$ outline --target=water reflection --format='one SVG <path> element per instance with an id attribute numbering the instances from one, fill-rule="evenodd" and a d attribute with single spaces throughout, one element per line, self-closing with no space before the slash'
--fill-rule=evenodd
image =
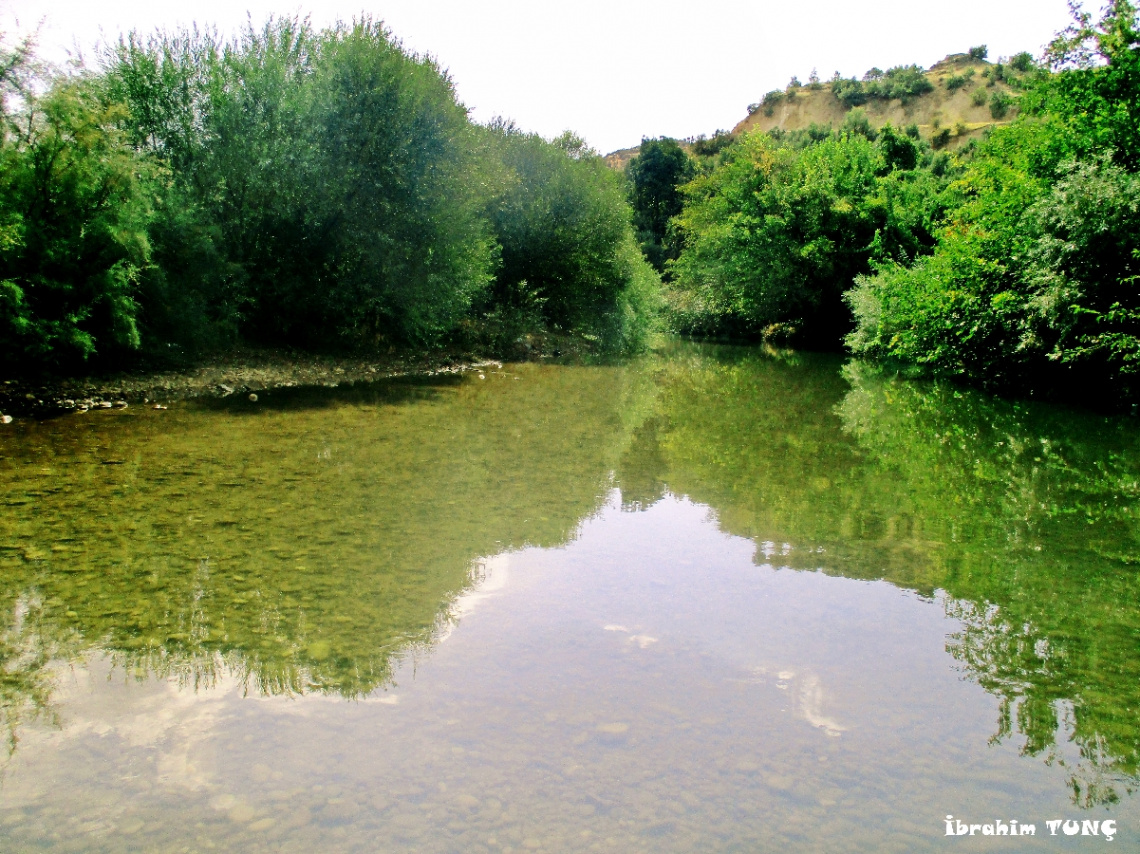
<path id="1" fill-rule="evenodd" d="M 4 436 L 0 488 L 6 504 L 0 527 L 1 595 L 9 623 L 0 639 L 10 746 L 16 720 L 49 708 L 50 686 L 44 663 L 94 648 L 106 651 L 126 671 L 177 677 L 186 687 L 212 686 L 222 673 L 236 674 L 247 691 L 266 694 L 326 692 L 357 698 L 384 686 L 401 657 L 425 651 L 450 624 L 452 603 L 477 579 L 478 557 L 525 546 L 554 546 L 566 542 L 603 501 L 627 431 L 621 417 L 646 390 L 635 372 L 558 369 L 524 365 L 457 380 L 394 382 L 332 390 L 287 390 L 205 414 L 197 405 L 161 412 L 131 410 L 22 426 L 21 434 Z"/>
<path id="2" fill-rule="evenodd" d="M 945 555 L 937 585 L 956 599 L 951 612 L 964 624 L 948 648 L 967 673 L 1003 701 L 996 740 L 1017 732 L 1025 738 L 1024 752 L 1057 762 L 1059 736 L 1078 745 L 1081 757 L 1069 777 L 1075 802 L 1087 805 L 1117 799 L 1120 790 L 1133 791 L 1140 762 L 1140 733 L 1135 710 L 1140 707 L 1140 542 L 1136 523 L 1140 488 L 1140 441 L 1132 421 L 997 400 L 951 387 L 884 381 L 852 364 L 845 372 L 853 387 L 838 410 L 883 483 L 896 478 L 896 493 L 906 497 L 908 511 L 938 533 Z"/>
<path id="3" fill-rule="evenodd" d="M 312 697 L 393 700 L 400 667 L 438 654 L 440 642 L 504 574 L 503 555 L 547 553 L 575 565 L 569 546 L 598 514 L 624 533 L 612 548 L 654 553 L 674 504 L 703 509 L 768 574 L 781 567 L 813 571 L 794 599 L 799 612 L 763 611 L 794 634 L 820 617 L 828 596 L 816 579 L 882 580 L 935 602 L 952 618 L 954 634 L 944 645 L 961 671 L 1000 701 L 991 739 L 1065 769 L 1073 801 L 1085 808 L 1114 802 L 1135 788 L 1140 758 L 1140 598 L 1137 499 L 1140 495 L 1140 448 L 1132 422 L 1002 401 L 948 387 L 894 381 L 831 357 L 685 345 L 632 365 L 599 367 L 509 366 L 463 377 L 274 393 L 258 401 L 78 415 L 0 436 L 0 605 L 0 697 L 10 752 L 27 721 L 58 715 L 60 684 L 83 673 L 165 681 L 178 696 Z M 690 564 L 676 562 L 644 571 L 645 599 L 670 615 L 598 618 L 598 631 L 627 657 L 667 650 L 676 668 L 658 675 L 730 703 L 698 671 L 709 664 L 693 649 L 669 645 L 664 621 L 733 662 L 724 678 L 781 691 L 814 735 L 838 744 L 874 716 L 835 699 L 838 669 L 821 653 L 809 669 L 786 660 L 746 650 L 748 613 L 702 612 L 702 587 L 685 579 Z M 513 650 L 519 681 L 561 667 L 569 684 L 601 684 L 619 678 L 604 666 L 536 636 L 528 653 Z M 630 716 L 616 709 L 585 724 L 589 743 L 610 749 L 629 740 Z M 791 801 L 810 799 L 813 773 L 760 765 Z M 604 611 L 609 571 L 634 577 L 629 563 L 609 565 L 603 549 L 580 575 L 598 585 L 593 607 Z M 912 642 L 878 614 L 855 624 L 887 645 Z M 710 537 L 685 560 L 717 566 L 726 543 Z M 166 766 L 190 780 L 190 746 Z M 709 748 L 726 738 L 716 724 L 705 724 Z M 620 496 L 621 524 L 606 516 L 612 497 Z M 617 795 L 597 795 L 593 809 L 613 808 Z M 566 602 L 543 599 L 552 620 Z M 219 698 L 201 720 L 231 708 Z M 654 533 L 638 533 L 651 516 Z"/>
<path id="4" fill-rule="evenodd" d="M 965 673 L 1003 700 L 995 740 L 1016 733 L 1025 738 L 1024 753 L 1062 764 L 1057 739 L 1077 744 L 1081 756 L 1069 777 L 1075 803 L 1110 802 L 1134 787 L 1140 758 L 1140 730 L 1134 709 L 1140 708 L 1140 543 L 1136 521 L 1140 489 L 1140 439 L 1132 421 L 1003 400 L 949 386 L 891 380 L 853 362 L 843 367 L 828 357 L 771 358 L 748 350 L 716 349 L 703 360 L 673 362 L 665 373 L 650 451 L 644 448 L 624 460 L 649 460 L 646 468 L 621 471 L 633 483 L 652 480 L 715 509 L 721 529 L 757 542 L 757 563 L 796 566 L 851 578 L 880 578 L 929 596 L 940 590 L 949 594 L 948 612 L 963 624 L 947 646 Z"/>

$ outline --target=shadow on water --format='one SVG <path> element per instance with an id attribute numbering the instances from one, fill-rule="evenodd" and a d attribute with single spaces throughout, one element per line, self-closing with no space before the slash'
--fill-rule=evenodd
<path id="1" fill-rule="evenodd" d="M 626 512 L 644 510 L 669 493 L 713 508 L 720 529 L 756 543 L 755 563 L 891 583 L 941 602 L 962 627 L 946 646 L 955 664 L 1001 701 L 993 739 L 1020 739 L 1025 754 L 1068 765 L 1073 801 L 1084 806 L 1108 803 L 1135 788 L 1140 760 L 1140 537 L 1140 441 L 1133 421 L 997 399 L 947 386 L 892 380 L 833 356 L 685 344 L 628 366 L 511 365 L 478 373 L 267 393 L 255 403 L 234 397 L 160 412 L 90 414 L 27 427 L 0 440 L 0 574 L 4 624 L 0 632 L 0 696 L 12 749 L 21 720 L 51 713 L 53 664 L 102 650 L 127 672 L 176 676 L 185 686 L 209 686 L 222 674 L 238 674 L 250 692 L 360 696 L 388 687 L 397 663 L 427 653 L 454 620 L 454 602 L 479 579 L 482 558 L 529 546 L 554 547 L 568 543 L 617 485 Z M 1065 759 L 1058 745 L 1072 742 L 1081 758 Z"/>

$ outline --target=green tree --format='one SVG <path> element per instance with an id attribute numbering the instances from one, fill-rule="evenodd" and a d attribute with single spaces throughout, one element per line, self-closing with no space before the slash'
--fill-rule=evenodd
<path id="1" fill-rule="evenodd" d="M 1137 360 L 1140 355 L 1140 305 L 1134 296 L 1140 272 L 1140 187 L 1137 183 L 1137 106 L 1140 96 L 1136 7 L 1122 0 L 1110 4 L 1097 24 L 1078 9 L 1073 26 L 1055 40 L 1048 53 L 1057 73 L 1039 80 L 1023 98 L 1025 111 L 1012 125 L 996 130 L 978 149 L 961 182 L 962 202 L 950 215 L 933 254 L 910 266 L 895 262 L 862 279 L 848 297 L 859 323 L 848 343 L 857 353 L 898 360 L 931 372 L 996 387 L 1080 396 L 1110 406 L 1137 399 Z"/>
<path id="2" fill-rule="evenodd" d="M 680 188 L 694 176 L 693 164 L 687 153 L 674 139 L 662 138 L 658 139 L 643 139 L 637 156 L 628 163 L 626 172 L 630 187 L 630 197 L 638 239 L 644 255 L 659 272 L 664 270 L 666 261 L 677 257 L 677 245 L 670 241 L 669 228 L 670 220 L 681 212 L 683 200 Z"/>
<path id="3" fill-rule="evenodd" d="M 31 86 L 22 92 L 21 105 L 13 114 L 5 114 L 0 150 L 0 361 L 9 367 L 36 365 L 72 366 L 97 352 L 105 354 L 139 345 L 137 291 L 140 273 L 150 258 L 146 231 L 151 212 L 146 185 L 152 168 L 134 153 L 117 127 L 125 113 L 121 105 L 109 101 L 98 80 L 82 76 L 57 78 L 41 96 Z M 5 56 L 4 84 L 11 84 L 21 69 L 17 57 Z"/>
<path id="4" fill-rule="evenodd" d="M 501 264 L 485 308 L 523 311 L 557 329 L 596 335 L 606 346 L 625 350 L 640 343 L 653 313 L 661 281 L 638 250 L 620 177 L 577 137 L 569 133 L 550 143 L 536 134 L 524 133 L 511 123 L 498 120 L 487 129 L 489 155 L 499 164 L 499 187 L 488 201 L 488 213 L 501 256 Z"/>
<path id="5" fill-rule="evenodd" d="M 820 342 L 835 341 L 848 322 L 839 295 L 852 276 L 866 268 L 873 237 L 884 220 L 885 209 L 873 201 L 876 174 L 884 164 L 873 143 L 858 134 L 829 140 L 799 151 L 778 144 L 765 134 L 747 134 L 710 175 L 698 177 L 686 188 L 687 204 L 678 220 L 686 244 L 674 267 L 679 325 L 692 331 L 753 335 L 797 333 Z"/>
<path id="6" fill-rule="evenodd" d="M 244 335 L 260 340 L 305 344 L 360 344 L 390 339 L 423 344 L 451 330 L 490 281 L 494 250 L 479 198 L 479 171 L 470 123 L 450 81 L 431 60 L 409 55 L 380 24 L 366 18 L 316 33 L 304 19 L 274 19 L 260 29 L 250 26 L 233 42 L 222 44 L 213 34 L 194 31 L 122 42 L 109 59 L 108 76 L 129 105 L 134 144 L 171 163 L 177 205 L 165 207 L 155 235 L 166 241 L 156 253 L 166 262 L 152 292 L 165 305 L 187 277 L 212 318 L 230 322 Z M 202 265 L 183 275 L 178 263 L 188 259 Z"/>

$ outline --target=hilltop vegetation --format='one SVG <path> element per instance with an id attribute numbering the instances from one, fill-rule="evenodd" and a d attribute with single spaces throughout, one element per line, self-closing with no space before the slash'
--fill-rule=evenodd
<path id="1" fill-rule="evenodd" d="M 788 132 L 813 128 L 840 128 L 854 109 L 861 109 L 871 127 L 877 129 L 889 124 L 897 128 L 916 127 L 922 137 L 937 147 L 957 148 L 982 135 L 988 128 L 1010 122 L 1016 114 L 1016 99 L 1037 74 L 1030 54 L 1022 53 L 1005 62 L 989 63 L 985 46 L 978 46 L 965 53 L 950 55 L 926 71 L 916 66 L 898 66 L 885 71 L 872 67 L 860 78 L 844 78 L 837 72 L 830 81 L 822 82 L 814 75 L 805 86 L 794 78 L 785 89 L 768 92 L 760 101 L 749 106 L 748 116 L 732 130 L 737 136 L 752 130 Z"/>
<path id="2" fill-rule="evenodd" d="M 175 344 L 189 351 L 241 342 L 319 348 L 426 347 L 449 339 L 500 347 L 528 329 L 541 327 L 588 336 L 600 346 L 634 348 L 645 329 L 659 282 L 635 249 L 629 210 L 616 177 L 574 136 L 549 142 L 502 122 L 486 127 L 472 123 L 446 75 L 429 59 L 409 54 L 380 24 L 366 18 L 317 32 L 304 19 L 274 19 L 227 42 L 208 30 L 129 36 L 103 55 L 99 69 L 50 74 L 35 64 L 30 44 L 2 48 L 0 139 L 0 366 L 22 372 L 45 366 L 71 370 L 92 357 L 122 361 Z"/>
<path id="3" fill-rule="evenodd" d="M 983 65 L 983 48 L 941 64 L 940 77 L 912 67 L 870 72 L 862 79 L 794 84 L 754 106 L 752 125 L 732 135 L 736 142 L 708 156 L 692 155 L 693 178 L 679 187 L 681 210 L 654 238 L 667 256 L 661 266 L 669 282 L 667 315 L 674 330 L 691 334 L 792 341 L 814 347 L 847 347 L 856 354 L 913 372 L 945 376 L 1011 392 L 1071 396 L 1114 407 L 1140 399 L 1140 26 L 1131 0 L 1113 0 L 1097 20 L 1080 12 L 1037 62 L 1024 53 L 1003 64 Z M 943 91 L 942 104 L 965 97 L 976 86 L 993 127 L 954 152 L 948 144 L 962 129 L 928 135 L 916 122 L 901 127 L 883 118 Z M 809 99 L 829 105 L 843 120 L 786 130 L 777 123 Z M 639 156 L 628 167 L 635 213 L 640 213 L 644 166 Z"/>

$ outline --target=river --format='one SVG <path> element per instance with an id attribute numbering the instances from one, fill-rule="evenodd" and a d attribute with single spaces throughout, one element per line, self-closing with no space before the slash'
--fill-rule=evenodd
<path id="1" fill-rule="evenodd" d="M 0 851 L 830 852 L 1083 850 L 1140 848 L 1140 439 L 1136 421 L 882 376 L 835 356 L 672 343 L 630 363 L 593 365 L 509 364 L 453 375 L 268 392 L 258 396 L 18 421 L 0 431 Z M 1034 838 L 1002 834 L 1032 824 Z"/>

